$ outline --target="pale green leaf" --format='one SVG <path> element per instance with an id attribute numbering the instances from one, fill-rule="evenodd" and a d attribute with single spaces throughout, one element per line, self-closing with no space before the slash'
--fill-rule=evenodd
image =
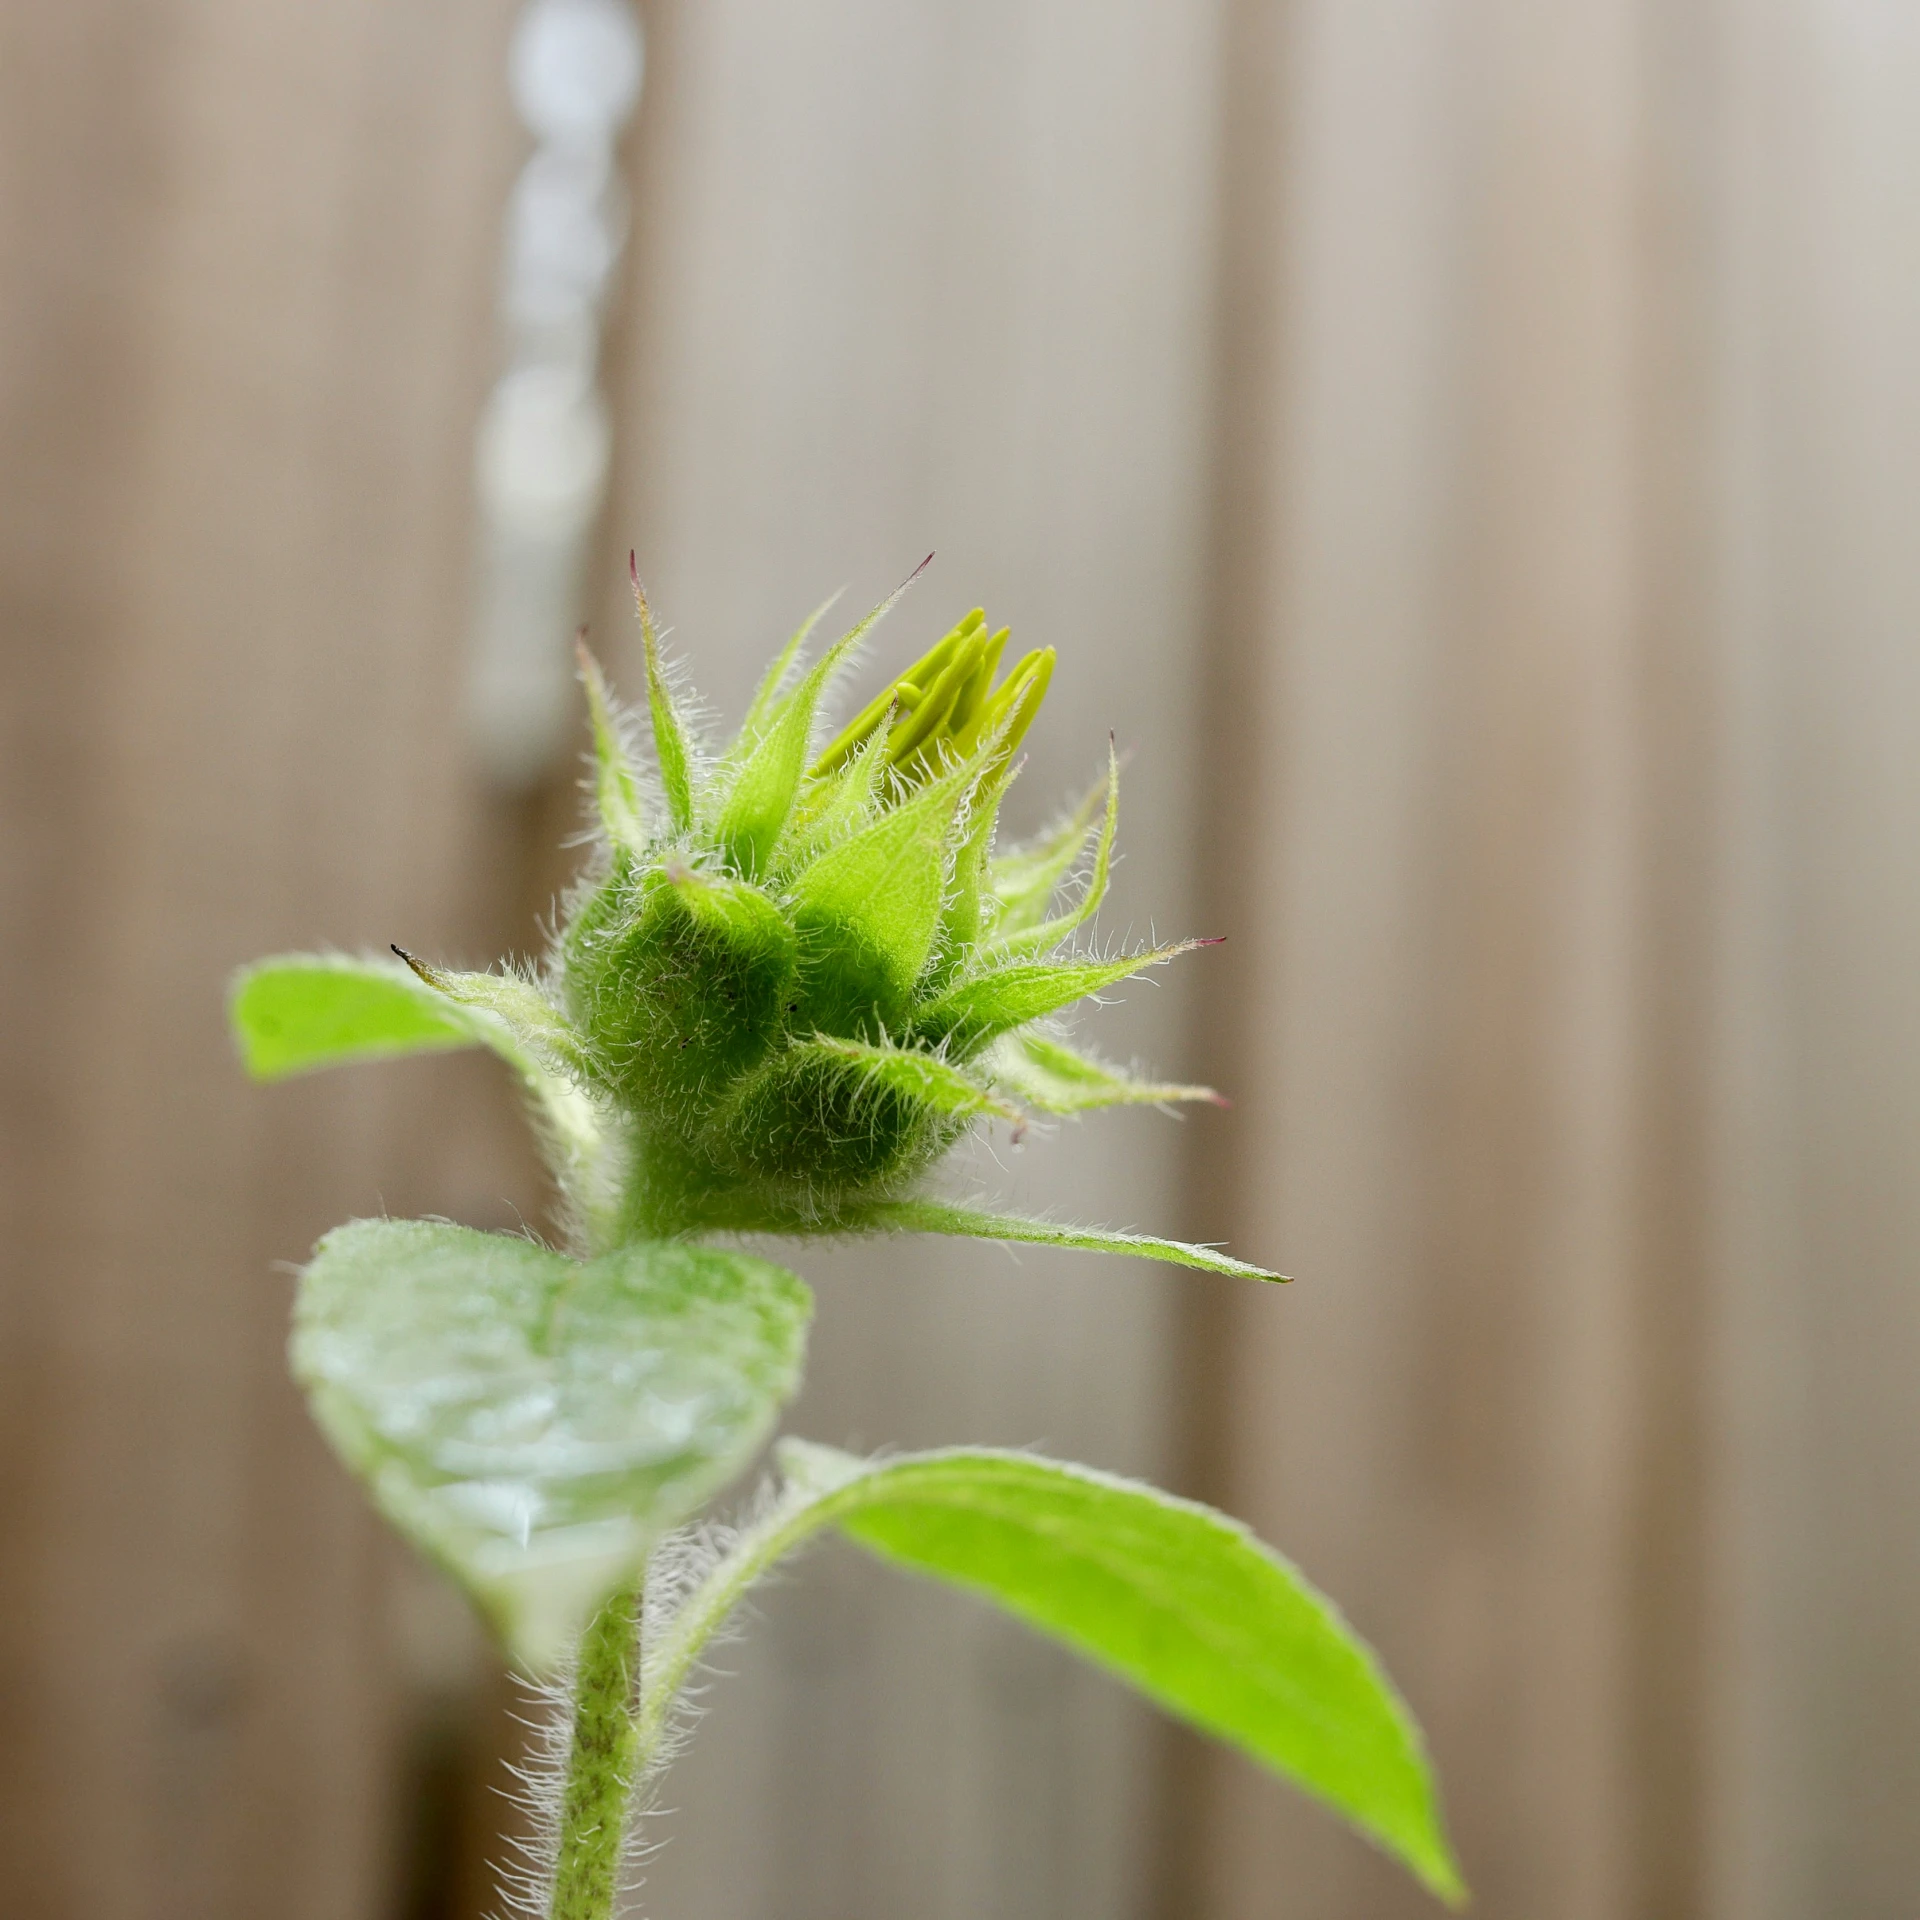
<path id="1" fill-rule="evenodd" d="M 1464 1898 L 1418 1728 L 1370 1650 L 1297 1570 L 1232 1519 L 1142 1484 L 1017 1453 L 971 1448 L 869 1461 L 789 1439 L 778 1451 L 788 1480 L 781 1496 L 691 1594 L 649 1660 L 642 1704 L 643 1741 L 653 1748 L 702 1649 L 753 1581 L 784 1555 L 830 1525 L 891 1564 L 968 1589 L 1104 1668 L 1188 1724 L 1229 1743 L 1314 1796 L 1376 1841 L 1445 1901 Z"/>
<path id="2" fill-rule="evenodd" d="M 1226 1275 L 1269 1281 L 1284 1281 L 1287 1277 L 1233 1258 L 1209 1247 L 1117 1230 L 1063 1225 L 930 1200 L 902 1200 L 876 1203 L 861 1210 L 857 1224 L 886 1230 L 931 1233 L 1142 1257 Z"/>
<path id="3" fill-rule="evenodd" d="M 607 1212 L 605 1132 L 593 1100 L 578 1080 L 578 1037 L 533 986 L 510 975 L 444 973 L 420 962 L 336 956 L 287 956 L 259 962 L 236 975 L 231 1001 L 232 1028 L 247 1068 L 256 1079 L 274 1080 L 332 1065 L 479 1045 L 489 1048 L 514 1070 L 533 1113 L 560 1188 L 583 1220 L 595 1221 Z"/>
<path id="4" fill-rule="evenodd" d="M 1026 1032 L 1004 1036 L 988 1056 L 993 1076 L 1031 1106 L 1048 1113 L 1067 1114 L 1121 1105 L 1161 1104 L 1192 1101 L 1221 1102 L 1221 1096 L 1207 1087 L 1137 1080 L 1040 1033 Z"/>
<path id="5" fill-rule="evenodd" d="M 398 961 L 321 955 L 292 955 L 262 960 L 236 974 L 230 997 L 230 1022 L 247 1071 L 257 1080 L 275 1080 L 337 1064 L 489 1044 L 493 1036 Z"/>
<path id="6" fill-rule="evenodd" d="M 522 1663 L 549 1667 L 608 1591 L 638 1573 L 653 1543 L 747 1465 L 798 1382 L 810 1301 L 798 1278 L 757 1258 L 677 1243 L 640 1242 L 583 1264 L 522 1239 L 429 1222 L 358 1221 L 327 1235 L 302 1276 L 290 1359 L 324 1432 L 391 1521 L 465 1583 Z"/>

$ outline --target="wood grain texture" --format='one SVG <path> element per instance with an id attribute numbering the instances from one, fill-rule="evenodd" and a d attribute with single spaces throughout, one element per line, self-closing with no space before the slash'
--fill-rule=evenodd
<path id="1" fill-rule="evenodd" d="M 434 1208 L 509 1220 L 526 1175 L 500 1132 L 508 1107 L 468 1062 L 263 1092 L 244 1085 L 222 1032 L 224 976 L 242 958 L 297 942 L 454 944 L 484 911 L 483 850 L 442 688 L 459 640 L 471 420 L 488 359 L 494 226 L 514 139 L 500 97 L 503 8 L 165 5 L 10 10 L 0 27 L 5 186 L 0 592 L 7 632 L 6 1054 L 8 1145 L 0 1576 L 0 1819 L 9 1911 L 38 1916 L 364 1916 L 390 1907 L 405 1719 L 388 1616 L 391 1552 L 309 1428 L 281 1365 L 286 1284 L 272 1272 L 342 1213 Z"/>
<path id="2" fill-rule="evenodd" d="M 1920 551 L 1911 534 L 1920 500 L 1920 383 L 1910 345 L 1920 312 L 1920 133 L 1907 104 L 1920 73 L 1920 32 L 1898 9 L 1782 2 L 1723 14 L 1728 76 L 1712 206 L 1724 240 L 1714 336 L 1721 407 L 1715 454 L 1723 609 L 1716 652 L 1735 745 L 1719 789 L 1733 844 L 1720 1178 L 1727 1245 L 1716 1383 L 1731 1483 L 1717 1527 L 1731 1566 L 1718 1617 L 1740 1679 L 1717 1704 L 1727 1776 L 1715 1871 L 1723 1913 L 1893 1915 L 1911 1907 L 1920 1850 L 1912 1809 L 1920 1784 L 1920 1544 L 1911 1487 L 1920 1445 L 1920 1216 L 1913 1170 L 1920 1123 L 1920 802 L 1913 724 L 1920 707 Z"/>
<path id="3" fill-rule="evenodd" d="M 1197 1328 L 1184 1401 L 1203 1410 L 1194 1482 L 1287 1545 L 1379 1644 L 1431 1731 L 1478 1912 L 1585 1916 L 1700 1911 L 1700 1505 L 1706 1064 L 1696 1043 L 1710 946 L 1699 911 L 1711 859 L 1699 785 L 1701 640 L 1688 630 L 1708 561 L 1691 509 L 1706 438 L 1688 375 L 1658 361 L 1705 304 L 1647 228 L 1702 171 L 1649 142 L 1649 57 L 1633 11 L 1610 4 L 1490 5 L 1459 12 L 1391 4 L 1245 11 L 1241 122 L 1236 178 L 1236 259 L 1258 261 L 1226 285 L 1217 711 L 1256 781 L 1234 797 L 1213 889 L 1248 922 L 1212 1046 L 1254 1078 L 1256 1098 L 1195 1129 L 1206 1209 L 1301 1276 L 1281 1316 L 1250 1302 Z M 1225 1757 L 1187 1752 L 1165 1910 L 1235 1915 L 1417 1913 L 1424 1903 L 1377 1858 Z M 1264 390 L 1253 432 L 1239 396 Z"/>

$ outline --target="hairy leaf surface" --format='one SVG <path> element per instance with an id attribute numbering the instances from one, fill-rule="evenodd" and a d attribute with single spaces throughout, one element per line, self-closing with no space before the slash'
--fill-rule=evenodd
<path id="1" fill-rule="evenodd" d="M 969 1448 L 871 1461 L 790 1439 L 778 1451 L 788 1484 L 780 1500 L 689 1598 L 650 1667 L 642 1723 L 657 1729 L 708 1640 L 753 1581 L 780 1558 L 829 1525 L 891 1564 L 971 1591 L 1088 1658 L 1187 1723 L 1234 1746 L 1336 1810 L 1393 1855 L 1443 1900 L 1464 1898 L 1418 1728 L 1370 1650 L 1299 1571 L 1231 1518 L 1136 1482 L 1019 1453 Z"/>
<path id="2" fill-rule="evenodd" d="M 1038 1032 L 1008 1035 L 996 1044 L 990 1057 L 994 1077 L 1036 1108 L 1048 1113 L 1067 1114 L 1121 1105 L 1162 1104 L 1193 1101 L 1221 1102 L 1218 1094 L 1206 1087 L 1137 1080 Z"/>
<path id="3" fill-rule="evenodd" d="M 897 1231 L 932 1233 L 1148 1258 L 1235 1277 L 1284 1282 L 1283 1276 L 1236 1259 L 1206 1246 L 1117 1230 L 1052 1223 L 931 1200 L 899 1200 L 874 1203 L 859 1214 L 859 1223 Z"/>
<path id="4" fill-rule="evenodd" d="M 886 812 L 823 854 L 799 879 L 793 891 L 793 924 L 819 957 L 809 1015 L 823 1029 L 842 1033 L 871 1006 L 890 1016 L 907 1005 L 914 983 L 929 958 L 940 915 L 945 883 L 944 845 L 964 785 L 961 773 L 931 785 L 903 805 Z"/>
<path id="5" fill-rule="evenodd" d="M 1180 955 L 1197 943 L 1190 941 L 1104 961 L 1027 962 L 1002 966 L 957 985 L 917 1014 L 918 1031 L 934 1040 L 949 1040 L 960 1053 L 972 1052 L 1002 1034 L 1059 1011 L 1078 1000 Z"/>
<path id="6" fill-rule="evenodd" d="M 676 1243 L 641 1242 L 581 1263 L 522 1239 L 430 1222 L 360 1221 L 325 1236 L 302 1277 L 290 1359 L 323 1430 L 393 1523 L 464 1582 L 523 1664 L 548 1667 L 606 1593 L 638 1572 L 653 1543 L 747 1465 L 798 1382 L 811 1300 L 798 1278 L 757 1258 Z"/>

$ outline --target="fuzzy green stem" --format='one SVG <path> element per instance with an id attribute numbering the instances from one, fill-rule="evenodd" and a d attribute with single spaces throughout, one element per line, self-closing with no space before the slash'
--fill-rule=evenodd
<path id="1" fill-rule="evenodd" d="M 572 1732 L 565 1782 L 550 1920 L 612 1920 L 626 1829 L 637 1779 L 637 1686 L 640 1662 L 640 1590 L 634 1585 L 615 1592 L 594 1617 L 583 1636 L 574 1688 Z"/>

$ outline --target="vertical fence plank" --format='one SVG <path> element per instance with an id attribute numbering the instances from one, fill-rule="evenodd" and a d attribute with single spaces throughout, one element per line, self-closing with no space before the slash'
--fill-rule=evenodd
<path id="1" fill-rule="evenodd" d="M 1234 181 L 1228 258 L 1277 254 L 1278 269 L 1238 289 L 1260 319 L 1230 319 L 1221 390 L 1229 451 L 1257 381 L 1264 447 L 1238 451 L 1220 524 L 1222 636 L 1214 697 L 1259 769 L 1234 797 L 1212 892 L 1247 925 L 1212 1048 L 1252 1085 L 1229 1124 L 1201 1123 L 1199 1192 L 1301 1277 L 1281 1312 L 1256 1299 L 1213 1312 L 1198 1331 L 1187 1396 L 1214 1430 L 1194 1452 L 1198 1482 L 1298 1555 L 1381 1646 L 1431 1730 L 1481 1912 L 1623 1914 L 1698 1851 L 1698 1808 L 1655 1808 L 1634 1767 L 1641 1743 L 1685 1792 L 1696 1713 L 1654 1695 L 1655 1648 L 1697 1649 L 1698 1583 L 1643 1554 L 1689 1546 L 1698 1507 L 1698 1315 L 1706 1277 L 1698 1194 L 1678 1169 L 1699 1146 L 1704 1065 L 1687 1047 L 1703 960 L 1699 796 L 1686 775 L 1702 726 L 1680 621 L 1705 565 L 1698 531 L 1673 530 L 1703 437 L 1686 375 L 1648 369 L 1644 341 L 1692 318 L 1645 223 L 1683 164 L 1647 147 L 1646 55 L 1633 9 L 1573 0 L 1549 7 L 1306 6 L 1247 42 L 1268 70 L 1264 195 Z M 1413 1913 L 1423 1905 L 1380 1861 L 1231 1759 L 1188 1753 L 1178 1887 L 1211 1914 Z M 1691 805 L 1680 840 L 1649 807 Z"/>
<path id="2" fill-rule="evenodd" d="M 510 1219 L 521 1165 L 485 1116 L 508 1108 L 467 1063 L 260 1093 L 243 1085 L 223 1033 L 224 976 L 241 959 L 295 943 L 456 942 L 476 894 L 465 779 L 446 686 L 459 640 L 471 418 L 487 360 L 494 221 L 514 138 L 499 84 L 505 10 L 422 5 L 301 10 L 240 5 L 15 9 L 0 30 L 8 170 L 4 585 L 8 662 L 7 1092 L 24 1151 L 9 1159 L 0 1703 L 8 1909 L 38 1916 L 368 1916 L 391 1904 L 405 1703 L 392 1658 L 390 1549 L 299 1409 L 280 1360 L 288 1289 L 272 1271 L 343 1213 L 438 1206 Z"/>
<path id="3" fill-rule="evenodd" d="M 1920 1540 L 1910 1491 L 1920 1444 L 1920 1291 L 1914 1151 L 1920 1136 L 1920 784 L 1912 741 L 1920 686 L 1920 557 L 1911 533 L 1920 497 L 1920 390 L 1911 345 L 1920 315 L 1920 142 L 1910 104 L 1920 73 L 1920 30 L 1900 8 L 1773 1 L 1718 10 L 1732 75 L 1716 212 L 1723 231 L 1719 478 L 1725 497 L 1722 663 L 1735 716 L 1724 804 L 1736 829 L 1723 1110 L 1724 1360 L 1718 1380 L 1736 1476 L 1721 1532 L 1729 1562 L 1721 1616 L 1738 1664 L 1721 1708 L 1719 1912 L 1891 1916 L 1911 1907 L 1920 1854 L 1910 1810 L 1920 1789 Z"/>

